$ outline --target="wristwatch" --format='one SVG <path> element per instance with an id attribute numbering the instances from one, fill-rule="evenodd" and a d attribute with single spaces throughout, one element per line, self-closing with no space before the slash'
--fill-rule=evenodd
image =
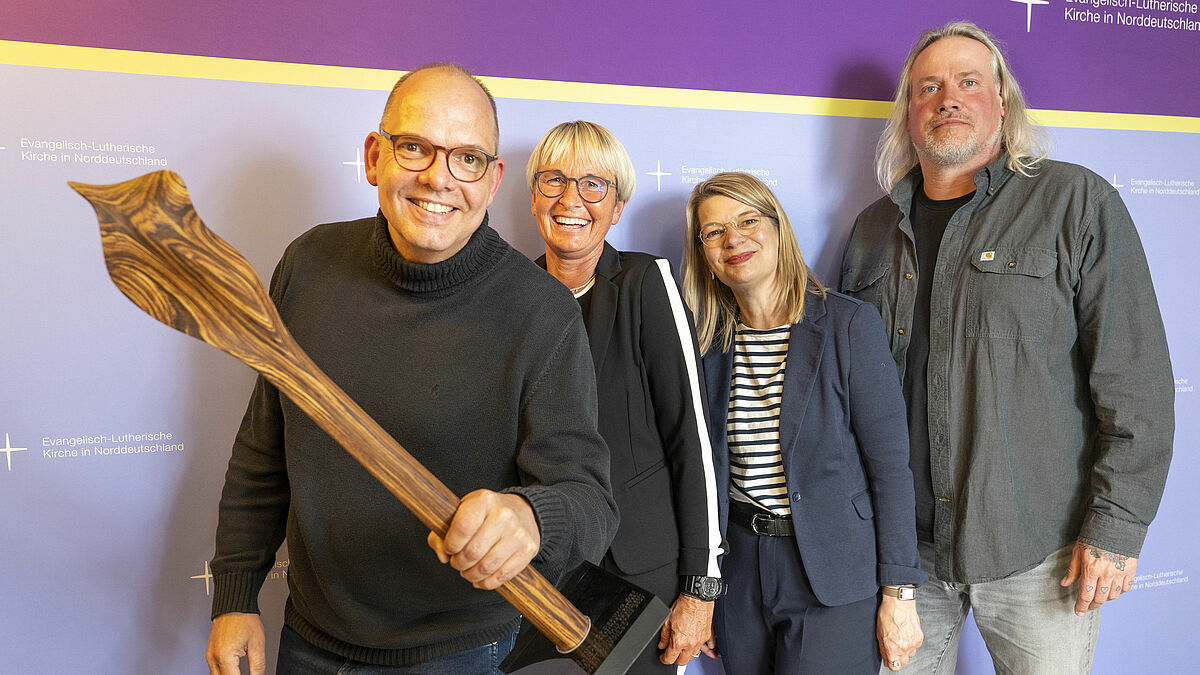
<path id="1" fill-rule="evenodd" d="M 915 594 L 916 588 L 912 586 L 885 585 L 882 588 L 883 595 L 894 597 L 903 600 L 915 600 Z"/>
<path id="2" fill-rule="evenodd" d="M 704 601 L 713 601 L 725 594 L 727 590 L 727 585 L 721 578 L 705 576 L 695 576 L 683 575 L 681 579 L 681 594 Z"/>

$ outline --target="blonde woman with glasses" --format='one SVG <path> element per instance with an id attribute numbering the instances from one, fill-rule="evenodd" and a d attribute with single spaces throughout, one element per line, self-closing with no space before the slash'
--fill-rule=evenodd
<path id="1" fill-rule="evenodd" d="M 721 173 L 696 186 L 688 202 L 684 294 L 695 315 L 706 381 L 722 528 L 730 548 L 721 565 L 729 590 L 715 608 L 716 637 L 727 674 L 812 673 L 875 674 L 882 657 L 894 671 L 904 666 L 923 640 L 912 597 L 916 586 L 926 579 L 919 567 L 904 402 L 879 315 L 872 306 L 825 289 L 805 264 L 786 213 L 768 186 L 745 173 Z"/>
<path id="2" fill-rule="evenodd" d="M 656 594 L 673 609 L 658 640 L 652 640 L 629 673 L 672 673 L 710 647 L 713 602 L 723 589 L 717 560 L 721 542 L 716 520 L 715 482 L 693 326 L 666 260 L 643 253 L 618 251 L 604 240 L 611 227 L 616 227 L 634 190 L 636 173 L 627 152 L 611 132 L 593 122 L 579 121 L 558 124 L 538 143 L 527 166 L 532 211 L 547 253 L 537 261 L 576 297 L 582 311 L 596 373 L 599 430 L 610 448 L 612 486 L 622 523 L 600 566 Z"/>

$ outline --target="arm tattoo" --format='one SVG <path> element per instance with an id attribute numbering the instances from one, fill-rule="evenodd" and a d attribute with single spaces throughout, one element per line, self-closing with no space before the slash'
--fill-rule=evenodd
<path id="1" fill-rule="evenodd" d="M 1092 545 L 1085 545 L 1087 550 L 1093 558 L 1102 559 L 1112 563 L 1115 568 L 1120 571 L 1124 571 L 1126 566 L 1126 562 L 1130 557 L 1123 555 L 1103 550 Z"/>

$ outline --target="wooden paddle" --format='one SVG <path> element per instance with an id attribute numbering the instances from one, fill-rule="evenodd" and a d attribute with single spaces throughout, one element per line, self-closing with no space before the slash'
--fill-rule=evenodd
<path id="1" fill-rule="evenodd" d="M 99 220 L 106 266 L 117 288 L 152 317 L 167 325 L 225 351 L 258 371 L 290 398 L 434 532 L 444 536 L 460 500 L 383 429 L 313 363 L 291 336 L 250 264 L 235 249 L 208 229 L 197 215 L 181 178 L 171 171 L 158 171 L 118 184 L 105 186 L 68 183 L 92 204 Z M 564 653 L 576 649 L 589 634 L 589 620 L 531 565 L 497 590 Z"/>

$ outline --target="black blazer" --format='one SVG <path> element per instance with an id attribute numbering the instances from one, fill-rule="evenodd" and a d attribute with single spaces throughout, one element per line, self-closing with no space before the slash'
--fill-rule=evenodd
<path id="1" fill-rule="evenodd" d="M 824 300 L 809 293 L 802 322 L 792 325 L 781 400 L 780 446 L 798 548 L 814 594 L 823 605 L 834 606 L 861 600 L 877 592 L 882 584 L 922 584 L 927 576 L 920 570 L 915 527 L 913 484 L 908 462 L 909 452 L 905 406 L 881 320 L 873 306 L 831 291 Z M 722 533 L 727 525 L 730 479 L 726 431 L 733 361 L 732 354 L 713 347 L 703 356 L 715 452 Z"/>
<path id="2" fill-rule="evenodd" d="M 720 548 L 714 469 L 708 435 L 704 388 L 692 319 L 679 294 L 668 261 L 644 253 L 619 252 L 606 243 L 596 268 L 596 279 L 584 302 L 584 318 L 597 378 L 600 432 L 610 447 L 613 492 L 620 512 L 620 526 L 609 551 L 623 574 L 640 574 L 677 560 L 677 574 L 719 576 L 717 558 Z"/>

